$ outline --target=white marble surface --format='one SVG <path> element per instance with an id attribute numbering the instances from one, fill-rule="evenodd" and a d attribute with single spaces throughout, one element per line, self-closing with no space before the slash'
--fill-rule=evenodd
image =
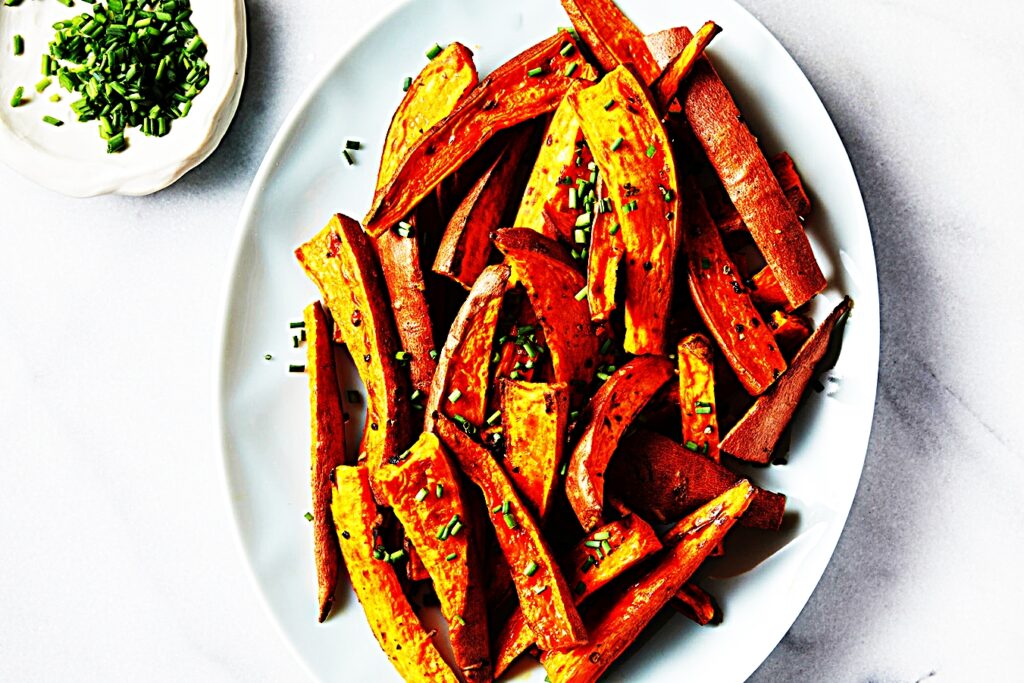
<path id="1" fill-rule="evenodd" d="M 250 0 L 249 79 L 238 117 L 218 154 L 171 189 L 146 199 L 72 200 L 41 190 L 0 166 L 0 534 L 0 681 L 104 680 L 301 681 L 304 676 L 254 597 L 226 512 L 213 424 L 212 383 L 220 307 L 237 212 L 259 160 L 295 98 L 335 51 L 335 36 L 358 30 L 372 13 L 369 2 Z M 849 148 L 868 206 L 879 264 L 883 319 L 881 382 L 867 466 L 846 531 L 821 584 L 791 631 L 752 681 L 1020 681 L 1024 652 L 1018 641 L 1024 601 L 1021 543 L 1024 433 L 1019 413 L 1024 330 L 1014 265 L 1024 243 L 1017 207 L 1024 190 L 1022 108 L 1024 104 L 1024 7 L 1000 0 L 826 1 L 742 0 L 792 52 L 819 92 Z"/>

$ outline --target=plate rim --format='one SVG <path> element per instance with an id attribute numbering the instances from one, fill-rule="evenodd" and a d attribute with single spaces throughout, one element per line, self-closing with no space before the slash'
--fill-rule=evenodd
<path id="1" fill-rule="evenodd" d="M 302 655 L 274 611 L 245 541 L 238 507 L 233 502 L 234 491 L 230 459 L 233 450 L 228 438 L 226 407 L 230 389 L 227 370 L 230 351 L 228 344 L 236 292 L 243 263 L 242 255 L 262 188 L 277 165 L 288 141 L 296 131 L 299 120 L 317 94 L 354 49 L 390 18 L 418 0 L 391 0 L 369 16 L 361 30 L 351 34 L 337 45 L 335 54 L 302 91 L 278 128 L 258 167 L 241 208 L 231 243 L 231 260 L 222 290 L 220 334 L 214 352 L 215 370 L 213 380 L 216 439 L 219 445 L 223 500 L 233 523 L 233 541 L 263 610 L 287 649 L 311 681 L 322 681 Z M 835 531 L 817 543 L 827 543 L 828 551 L 812 571 L 814 579 L 787 611 L 784 621 L 788 624 L 771 646 L 745 673 L 742 680 L 749 678 L 775 651 L 806 607 L 834 556 L 862 482 L 871 433 L 874 428 L 881 354 L 880 340 L 881 312 L 876 252 L 870 222 L 859 180 L 846 145 L 832 117 L 810 79 L 783 43 L 751 12 L 736 0 L 725 0 L 733 9 L 747 16 L 753 27 L 777 47 L 805 81 L 843 152 L 842 170 L 849 173 L 857 192 L 856 219 L 862 222 L 866 233 L 867 267 L 859 263 L 863 276 L 861 282 L 874 304 L 870 324 L 864 331 L 866 342 L 874 347 L 864 379 L 871 382 L 863 403 L 872 405 L 870 419 L 858 436 L 863 444 L 855 450 L 857 461 L 857 479 L 851 499 L 841 512 L 841 523 L 834 525 Z"/>

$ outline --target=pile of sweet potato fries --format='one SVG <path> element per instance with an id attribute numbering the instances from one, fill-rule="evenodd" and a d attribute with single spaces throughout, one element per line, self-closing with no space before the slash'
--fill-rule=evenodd
<path id="1" fill-rule="evenodd" d="M 811 205 L 789 155 L 766 158 L 704 51 L 720 29 L 710 21 L 694 34 L 682 27 L 644 36 L 611 0 L 561 0 L 573 23 L 480 79 L 469 50 L 456 42 L 437 52 L 410 86 L 389 128 L 371 209 L 361 224 L 340 214 L 295 253 L 323 297 L 305 310 L 312 417 L 312 508 L 321 621 L 327 618 L 344 569 L 380 644 L 398 672 L 408 681 L 490 681 L 526 651 L 538 654 L 552 681 L 595 681 L 670 603 L 703 625 L 720 618 L 714 599 L 690 580 L 707 557 L 727 552 L 723 540 L 735 522 L 770 532 L 781 527 L 786 499 L 732 472 L 727 458 L 768 465 L 852 302 L 846 297 L 817 328 L 800 310 L 827 285 L 802 226 Z M 336 345 L 345 346 L 366 388 L 366 424 L 356 459 L 345 455 L 346 409 L 335 364 Z M 450 649 L 422 625 L 413 595 L 433 594 L 447 624 Z"/>

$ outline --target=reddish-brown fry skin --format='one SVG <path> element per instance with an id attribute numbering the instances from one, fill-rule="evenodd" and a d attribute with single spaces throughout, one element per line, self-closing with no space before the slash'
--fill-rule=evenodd
<path id="1" fill-rule="evenodd" d="M 430 580 L 430 576 L 418 553 L 407 536 L 404 537 L 402 546 L 406 553 L 406 576 L 410 582 L 418 582 Z"/>
<path id="2" fill-rule="evenodd" d="M 378 190 L 386 186 L 401 165 L 402 161 L 412 147 L 439 121 L 451 113 L 467 93 L 478 85 L 479 80 L 472 53 L 469 49 L 457 42 L 452 42 L 436 57 L 427 63 L 411 84 L 392 119 L 384 145 L 376 186 Z"/>
<path id="3" fill-rule="evenodd" d="M 623 519 L 612 522 L 596 530 L 574 546 L 562 564 L 568 583 L 573 590 L 577 606 L 598 590 L 649 556 L 661 550 L 662 545 L 652 527 L 641 519 L 628 513 Z M 496 639 L 496 658 L 494 675 L 499 676 L 536 640 L 520 609 L 516 609 L 503 626 Z M 586 546 L 587 541 L 593 541 L 596 534 L 608 533 L 607 540 L 613 551 L 599 560 L 596 549 Z"/>
<path id="4" fill-rule="evenodd" d="M 437 252 L 433 266 L 434 272 L 447 276 L 469 289 L 488 264 L 491 252 L 490 235 L 500 227 L 502 217 L 510 203 L 512 196 L 510 189 L 516 177 L 521 171 L 520 166 L 534 136 L 530 128 L 516 129 L 498 157 L 473 186 L 458 207 L 448 224 Z"/>
<path id="5" fill-rule="evenodd" d="M 568 651 L 548 651 L 542 657 L 542 663 L 553 683 L 591 683 L 598 680 L 607 669 L 631 644 L 692 575 L 713 549 L 717 547 L 750 503 L 752 487 L 745 479 L 676 526 L 677 534 L 682 537 L 651 570 L 622 592 L 621 596 L 605 610 L 589 616 L 594 618 L 590 630 L 591 638 L 587 644 Z"/>
<path id="6" fill-rule="evenodd" d="M 704 24 L 682 50 L 668 63 L 651 87 L 660 111 L 664 113 L 675 98 L 679 87 L 701 57 L 707 47 L 713 39 L 723 29 L 710 20 Z"/>
<path id="7" fill-rule="evenodd" d="M 719 624 L 722 620 L 721 610 L 714 597 L 695 584 L 687 582 L 674 596 L 671 601 L 672 606 L 679 612 L 692 620 L 699 625 Z"/>
<path id="8" fill-rule="evenodd" d="M 398 365 L 395 327 L 383 279 L 371 241 L 356 221 L 337 213 L 320 233 L 296 250 L 296 256 L 320 291 L 334 321 L 336 334 L 348 348 L 367 391 L 367 419 L 360 450 L 360 461 L 365 460 L 371 472 L 402 451 L 409 444 L 408 389 L 405 373 Z"/>
<path id="9" fill-rule="evenodd" d="M 717 462 L 719 458 L 718 445 L 719 438 L 715 397 L 713 358 L 713 350 L 709 341 L 703 334 L 692 334 L 680 341 L 677 348 L 677 358 L 679 378 L 679 402 L 682 419 L 682 439 L 684 443 L 691 441 L 697 445 L 707 457 Z"/>
<path id="10" fill-rule="evenodd" d="M 471 289 L 453 324 L 447 340 L 439 355 L 438 363 L 425 406 L 425 431 L 433 431 L 438 414 L 457 414 L 478 426 L 484 422 L 490 362 L 501 304 L 507 287 L 511 271 L 507 265 L 495 265 L 485 269 Z M 461 394 L 457 402 L 452 404 L 449 397 L 457 389 Z"/>
<path id="11" fill-rule="evenodd" d="M 768 464 L 781 434 L 792 418 L 815 372 L 816 368 L 828 349 L 829 342 L 839 323 L 852 308 L 852 299 L 845 297 L 808 339 L 796 354 L 787 372 L 783 374 L 772 388 L 756 400 L 747 412 L 723 439 L 720 446 L 722 451 L 745 461 L 761 464 Z"/>
<path id="12" fill-rule="evenodd" d="M 644 430 L 639 430 L 622 441 L 618 452 L 608 468 L 609 495 L 614 495 L 639 514 L 659 523 L 670 523 L 709 501 L 736 483 L 741 478 L 720 464 L 689 450 L 664 436 Z M 743 526 L 773 530 L 780 528 L 785 507 L 786 496 L 755 487 L 757 492 L 748 510 L 740 522 Z"/>
<path id="13" fill-rule="evenodd" d="M 587 300 L 575 298 L 586 285 L 585 279 L 559 244 L 530 229 L 520 228 L 498 230 L 494 243 L 503 254 L 514 275 L 524 286 L 542 329 L 550 355 L 556 381 L 569 383 L 571 402 L 575 405 L 581 389 L 591 382 L 596 370 L 599 342 L 592 325 Z"/>
<path id="14" fill-rule="evenodd" d="M 811 203 L 792 159 L 788 153 L 781 152 L 769 159 L 769 164 L 782 189 L 794 211 L 801 220 L 806 219 L 811 213 Z M 729 233 L 747 230 L 743 220 L 725 196 L 722 201 L 709 202 L 709 208 L 722 233 Z M 786 306 L 790 305 L 786 300 Z"/>
<path id="15" fill-rule="evenodd" d="M 795 313 L 786 313 L 774 310 L 768 320 L 769 325 L 772 329 L 780 349 L 787 358 L 791 358 L 793 354 L 810 336 L 814 330 L 813 321 L 803 315 Z"/>
<path id="16" fill-rule="evenodd" d="M 409 152 L 389 182 L 376 193 L 371 208 L 364 221 L 368 232 L 377 236 L 404 216 L 444 179 L 471 157 L 496 133 L 554 110 L 573 82 L 593 80 L 594 71 L 585 61 L 577 48 L 568 56 L 560 55 L 563 45 L 574 42 L 569 34 L 561 33 L 538 43 L 495 70 L 466 95 L 461 105 L 427 132 Z M 528 72 L 535 68 L 544 68 L 540 76 L 529 76 Z M 573 63 L 578 65 L 571 76 L 566 76 L 566 69 Z"/>
<path id="17" fill-rule="evenodd" d="M 649 400 L 673 375 L 673 366 L 667 359 L 651 356 L 636 357 L 616 371 L 596 393 L 579 418 L 582 429 L 581 436 L 571 456 L 566 479 L 566 495 L 584 530 L 592 531 L 603 522 L 605 472 L 622 435 Z"/>
<path id="18" fill-rule="evenodd" d="M 747 391 L 753 395 L 761 394 L 787 366 L 778 348 L 773 335 L 752 303 L 741 282 L 741 277 L 726 250 L 718 230 L 708 213 L 699 191 L 688 182 L 682 188 L 688 210 L 683 218 L 683 227 L 689 271 L 689 285 L 693 300 L 704 321 Z"/>
<path id="19" fill-rule="evenodd" d="M 570 94 L 569 98 L 577 113 L 585 136 L 605 182 L 623 240 L 625 335 L 622 345 L 626 351 L 636 355 L 665 353 L 668 316 L 671 305 L 675 255 L 680 245 L 680 219 L 681 207 L 673 149 L 650 93 L 628 67 L 618 67 L 595 85 Z M 615 106 L 605 108 L 609 100 L 615 100 Z"/>
<path id="20" fill-rule="evenodd" d="M 411 448 L 406 458 L 392 466 L 378 469 L 375 489 L 379 491 L 383 502 L 392 508 L 433 582 L 443 615 L 448 622 L 450 639 L 457 664 L 467 680 L 491 680 L 491 669 L 486 607 L 480 567 L 480 554 L 469 533 L 459 533 L 442 541 L 437 538 L 439 530 L 457 514 L 466 526 L 481 522 L 472 515 L 461 487 L 459 474 L 434 434 L 424 433 Z M 424 488 L 428 494 L 421 502 L 415 499 Z M 435 495 L 438 484 L 442 486 L 441 497 Z M 447 559 L 452 552 L 458 556 L 452 560 Z"/>
<path id="21" fill-rule="evenodd" d="M 616 294 L 618 286 L 618 271 L 625 251 L 621 229 L 612 234 L 611 229 L 616 222 L 612 212 L 594 214 L 588 261 L 587 288 L 591 319 L 595 322 L 606 322 L 616 307 Z"/>
<path id="22" fill-rule="evenodd" d="M 644 35 L 626 16 L 613 0 L 562 0 L 562 5 L 580 37 L 590 49 L 604 71 L 610 72 L 622 64 L 632 64 L 647 86 L 653 83 L 661 72 L 645 42 Z"/>
<path id="23" fill-rule="evenodd" d="M 754 303 L 769 309 L 787 311 L 791 310 L 789 303 L 770 268 L 766 266 L 752 276 L 752 285 L 750 289 L 750 296 Z"/>
<path id="24" fill-rule="evenodd" d="M 718 174 L 735 207 L 780 283 L 791 305 L 796 309 L 825 288 L 826 282 L 799 220 L 771 168 L 746 125 L 729 92 L 705 55 L 695 66 L 678 94 L 684 113 L 707 157 Z M 653 52 L 673 53 L 690 41 L 692 35 L 686 28 L 673 28 L 646 37 Z"/>
<path id="25" fill-rule="evenodd" d="M 558 469 L 562 461 L 568 424 L 569 404 L 568 386 L 563 383 L 530 383 L 500 378 L 497 386 L 502 411 L 501 422 L 506 444 L 504 466 L 509 476 L 536 516 L 542 520 L 547 516 L 556 482 Z"/>
<path id="26" fill-rule="evenodd" d="M 376 530 L 379 523 L 378 511 L 370 488 L 368 471 L 364 465 L 339 467 L 335 473 L 335 485 L 331 507 L 341 550 L 353 588 L 376 638 L 393 665 L 406 681 L 443 681 L 447 683 L 458 683 L 458 679 L 444 662 L 404 594 L 392 564 L 373 558 L 373 552 L 377 543 Z"/>
<path id="27" fill-rule="evenodd" d="M 555 561 L 535 519 L 516 491 L 504 471 L 491 454 L 473 441 L 452 421 L 441 415 L 436 422 L 438 434 L 455 456 L 464 472 L 483 492 L 487 509 L 501 548 L 506 558 L 522 609 L 537 638 L 538 645 L 545 649 L 565 649 L 586 642 L 587 635 L 572 597 L 572 593 Z M 516 527 L 511 529 L 500 508 L 506 501 Z M 534 563 L 538 568 L 528 577 L 526 568 Z"/>
<path id="28" fill-rule="evenodd" d="M 409 362 L 409 375 L 412 389 L 427 392 L 436 367 L 436 362 L 430 355 L 430 351 L 436 348 L 430 310 L 426 295 L 426 287 L 421 266 L 421 248 L 419 234 L 403 237 L 392 229 L 381 234 L 374 242 L 390 297 L 402 349 L 411 355 Z M 411 216 L 409 222 L 416 231 L 416 221 Z"/>
<path id="29" fill-rule="evenodd" d="M 304 309 L 305 330 L 307 335 L 307 370 L 310 393 L 311 435 L 311 481 L 315 560 L 318 582 L 319 621 L 323 622 L 331 611 L 339 572 L 340 553 L 330 510 L 332 484 L 330 478 L 335 468 L 345 463 L 346 450 L 343 413 L 329 322 L 320 303 L 315 301 Z"/>

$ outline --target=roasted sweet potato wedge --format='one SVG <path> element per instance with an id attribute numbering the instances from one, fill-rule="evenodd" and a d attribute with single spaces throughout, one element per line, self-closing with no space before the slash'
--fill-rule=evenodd
<path id="1" fill-rule="evenodd" d="M 320 303 L 315 301 L 304 309 L 305 330 L 307 334 L 307 361 L 306 368 L 309 382 L 311 423 L 311 478 L 314 551 L 318 582 L 319 621 L 323 622 L 330 612 L 337 584 L 340 561 L 340 554 L 330 510 L 332 484 L 330 478 L 335 468 L 345 463 L 346 451 L 344 421 L 330 328 L 327 318 Z"/>
<path id="2" fill-rule="evenodd" d="M 436 362 L 430 352 L 436 348 L 436 344 L 421 263 L 421 247 L 415 219 L 409 219 L 408 224 L 412 232 L 404 235 L 394 230 L 385 231 L 376 239 L 375 246 L 391 301 L 400 342 L 408 363 L 410 383 L 413 390 L 425 393 L 428 389 L 436 367 Z"/>
<path id="3" fill-rule="evenodd" d="M 778 345 L 785 357 L 789 358 L 810 336 L 814 330 L 813 322 L 805 316 L 795 313 L 786 313 L 779 311 L 773 311 L 767 320 L 768 324 L 772 329 Z"/>
<path id="4" fill-rule="evenodd" d="M 347 345 L 367 391 L 367 421 L 360 449 L 360 460 L 365 460 L 372 471 L 407 447 L 409 442 L 408 397 L 407 379 L 398 364 L 395 327 L 381 273 L 371 241 L 356 221 L 337 213 L 320 233 L 296 250 L 296 256 L 320 291 L 335 323 L 336 335 Z"/>
<path id="5" fill-rule="evenodd" d="M 690 292 L 701 316 L 746 390 L 753 395 L 763 393 L 786 367 L 786 363 L 777 347 L 774 337 L 750 299 L 699 192 L 693 185 L 686 184 L 683 189 L 688 207 L 683 223 L 689 269 Z"/>
<path id="6" fill-rule="evenodd" d="M 469 289 L 488 264 L 492 249 L 490 235 L 501 226 L 502 218 L 510 204 L 516 177 L 520 174 L 520 166 L 530 147 L 534 136 L 531 127 L 514 129 L 498 157 L 477 181 L 455 211 L 446 228 L 433 265 L 434 272 L 447 276 Z"/>
<path id="7" fill-rule="evenodd" d="M 721 609 L 714 597 L 694 583 L 686 583 L 675 595 L 671 601 L 672 606 L 679 612 L 700 625 L 719 624 L 722 620 L 722 614 Z"/>
<path id="8" fill-rule="evenodd" d="M 445 414 L 478 426 L 484 423 L 492 351 L 499 313 L 510 275 L 510 269 L 504 265 L 494 265 L 484 270 L 471 289 L 453 324 L 447 340 L 439 355 L 438 364 L 431 386 L 426 406 L 425 429 L 432 432 L 438 415 Z"/>
<path id="9" fill-rule="evenodd" d="M 659 523 L 671 523 L 725 491 L 738 480 L 739 476 L 717 463 L 659 434 L 645 430 L 639 430 L 623 440 L 608 468 L 609 493 L 646 518 Z M 780 527 L 785 509 L 786 496 L 758 488 L 750 507 L 741 522 L 744 526 L 774 530 Z"/>
<path id="10" fill-rule="evenodd" d="M 568 583 L 573 589 L 575 602 L 579 604 L 592 594 L 649 556 L 661 550 L 662 546 L 651 526 L 638 517 L 630 514 L 606 525 L 593 532 L 575 546 L 562 564 Z M 516 609 L 503 626 L 497 637 L 496 650 L 495 676 L 499 676 L 521 654 L 534 642 L 535 637 L 520 609 Z"/>
<path id="11" fill-rule="evenodd" d="M 590 309 L 591 319 L 595 322 L 607 322 L 617 305 L 618 273 L 625 251 L 620 226 L 612 212 L 594 214 L 590 242 L 587 276 L 587 297 Z"/>
<path id="12" fill-rule="evenodd" d="M 589 177 L 588 164 L 591 160 L 589 151 L 583 143 L 582 131 L 573 108 L 567 98 L 563 98 L 554 113 L 545 131 L 540 151 L 534 164 L 512 226 L 532 229 L 550 238 L 572 241 L 572 228 L 581 209 L 569 206 L 569 194 L 578 178 Z M 544 219 L 544 209 L 548 210 L 550 222 Z M 581 86 L 573 84 L 569 93 Z"/>
<path id="13" fill-rule="evenodd" d="M 525 382 L 502 379 L 498 384 L 501 408 L 501 420 L 506 451 L 504 465 L 509 476 L 538 519 L 545 519 L 550 506 L 566 442 L 569 410 L 569 387 L 563 383 L 550 384 Z"/>
<path id="14" fill-rule="evenodd" d="M 458 683 L 458 679 L 441 657 L 403 592 L 399 580 L 391 563 L 377 558 L 387 551 L 379 548 L 377 534 L 379 515 L 370 487 L 368 470 L 364 465 L 339 467 L 335 473 L 335 485 L 331 507 L 337 535 L 353 588 L 363 608 L 370 626 L 378 642 L 400 675 L 407 680 Z"/>
<path id="15" fill-rule="evenodd" d="M 832 337 L 852 307 L 853 301 L 846 296 L 815 331 L 799 350 L 789 368 L 770 390 L 757 399 L 748 411 L 721 441 L 721 450 L 742 460 L 762 464 L 768 464 L 779 438 L 791 420 L 808 386 L 827 350 Z"/>
<path id="16" fill-rule="evenodd" d="M 408 580 L 414 583 L 423 581 L 427 581 L 431 578 L 419 554 L 406 535 L 403 539 L 402 547 L 406 552 L 406 576 Z"/>
<path id="17" fill-rule="evenodd" d="M 641 31 L 630 21 L 613 0 L 562 0 L 563 7 L 570 18 L 575 29 L 605 71 L 610 72 L 621 65 L 632 64 L 646 85 L 650 85 L 659 75 L 661 70 L 648 49 Z"/>
<path id="18" fill-rule="evenodd" d="M 574 603 L 571 590 L 557 565 L 534 517 L 516 491 L 507 475 L 491 454 L 476 443 L 454 423 L 442 415 L 436 421 L 437 432 L 455 455 L 463 471 L 482 490 L 499 543 L 508 563 L 524 615 L 536 634 L 538 644 L 545 649 L 565 649 L 586 642 L 586 633 Z"/>
<path id="19" fill-rule="evenodd" d="M 688 580 L 713 549 L 719 545 L 738 518 L 744 513 L 752 498 L 753 488 L 744 480 L 677 525 L 681 538 L 650 571 L 628 587 L 614 603 L 594 616 L 590 630 L 590 641 L 585 645 L 566 651 L 548 651 L 542 657 L 542 663 L 553 683 L 591 683 L 598 680 L 611 664 L 632 644 L 642 631 Z"/>
<path id="20" fill-rule="evenodd" d="M 433 582 L 443 615 L 449 624 L 449 636 L 457 665 L 467 680 L 492 680 L 486 606 L 482 582 L 480 549 L 472 541 L 471 533 L 458 533 L 474 521 L 462 491 L 458 473 L 435 435 L 424 432 L 401 461 L 392 466 L 380 468 L 376 474 L 377 486 L 384 503 L 391 507 Z M 458 529 L 451 521 L 458 520 Z"/>
<path id="21" fill-rule="evenodd" d="M 685 116 L 740 215 L 794 308 L 800 306 L 825 288 L 826 282 L 799 220 L 752 134 L 747 127 L 728 90 L 705 55 L 695 66 L 678 94 Z M 646 37 L 649 44 L 675 45 L 688 43 L 693 36 L 687 29 L 676 28 Z"/>
<path id="22" fill-rule="evenodd" d="M 668 109 L 670 104 L 675 98 L 680 85 L 702 56 L 706 48 L 717 34 L 721 32 L 721 27 L 710 21 L 704 24 L 679 54 L 672 58 L 652 85 L 651 89 L 660 112 L 665 113 Z"/>
<path id="23" fill-rule="evenodd" d="M 806 219 L 811 213 L 811 203 L 793 160 L 787 152 L 780 152 L 769 160 L 770 167 L 791 206 L 798 217 L 802 220 Z M 746 230 L 746 226 L 742 219 L 726 196 L 722 202 L 709 202 L 709 208 L 722 233 L 732 233 Z"/>
<path id="24" fill-rule="evenodd" d="M 787 311 L 792 310 L 786 297 L 770 268 L 766 266 L 751 277 L 750 297 L 754 303 L 769 309 Z"/>
<path id="25" fill-rule="evenodd" d="M 386 186 L 401 166 L 403 159 L 428 130 L 453 111 L 468 92 L 478 85 L 479 79 L 471 50 L 454 41 L 425 66 L 412 82 L 393 118 L 384 144 L 382 158 L 376 186 L 378 190 Z"/>
<path id="26" fill-rule="evenodd" d="M 628 67 L 618 67 L 595 85 L 569 95 L 579 118 L 585 137 L 607 187 L 617 221 L 621 226 L 624 249 L 625 333 L 624 350 L 637 355 L 665 353 L 668 315 L 671 306 L 674 263 L 679 241 L 680 200 L 677 185 L 676 166 L 671 145 L 651 95 Z"/>
<path id="27" fill-rule="evenodd" d="M 703 334 L 692 334 L 680 341 L 677 348 L 677 358 L 679 378 L 679 401 L 682 418 L 682 439 L 684 444 L 693 445 L 698 451 L 717 462 L 719 458 L 718 444 L 719 438 L 715 397 L 713 351 L 710 341 Z"/>
<path id="28" fill-rule="evenodd" d="M 666 359 L 650 356 L 635 358 L 616 371 L 595 394 L 580 417 L 581 435 L 570 459 L 566 482 L 566 495 L 584 530 L 592 531 L 603 522 L 605 473 L 620 438 L 649 400 L 673 375 L 673 365 Z"/>
<path id="29" fill-rule="evenodd" d="M 527 228 L 500 229 L 493 242 L 503 254 L 514 275 L 524 286 L 543 331 L 550 354 L 556 381 L 568 383 L 572 398 L 593 379 L 596 370 L 599 342 L 591 323 L 588 304 L 585 298 L 585 280 L 559 244 Z"/>
<path id="30" fill-rule="evenodd" d="M 593 80 L 594 72 L 577 49 L 566 55 L 560 54 L 566 44 L 575 45 L 572 36 L 563 32 L 542 41 L 498 68 L 469 93 L 457 109 L 430 129 L 418 143 L 411 148 L 389 181 L 376 192 L 371 208 L 364 221 L 368 232 L 376 236 L 400 220 L 445 178 L 472 156 L 496 133 L 554 110 L 573 82 Z"/>

